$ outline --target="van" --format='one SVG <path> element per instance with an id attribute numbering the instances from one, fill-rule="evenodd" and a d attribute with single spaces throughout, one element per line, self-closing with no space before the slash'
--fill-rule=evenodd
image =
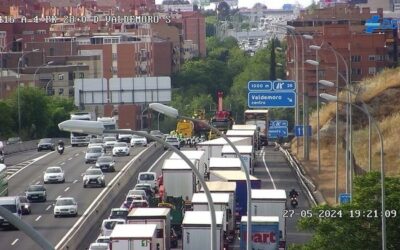
<path id="1" fill-rule="evenodd" d="M 138 179 L 137 183 L 140 184 L 150 184 L 153 190 L 155 190 L 157 186 L 157 174 L 154 172 L 140 172 L 138 176 Z"/>
<path id="2" fill-rule="evenodd" d="M 127 222 L 123 219 L 107 219 L 103 220 L 101 228 L 101 235 L 106 236 L 110 236 L 116 224 L 124 224 Z"/>
<path id="3" fill-rule="evenodd" d="M 18 196 L 11 196 L 9 197 L 0 197 L 0 205 L 8 210 L 16 216 L 21 219 L 22 211 L 20 200 Z M 0 228 L 15 228 L 11 223 L 4 218 L 0 216 Z"/>

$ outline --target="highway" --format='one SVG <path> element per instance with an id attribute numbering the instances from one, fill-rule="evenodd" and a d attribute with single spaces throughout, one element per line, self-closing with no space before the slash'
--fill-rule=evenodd
<path id="1" fill-rule="evenodd" d="M 7 156 L 7 164 L 18 163 L 18 159 L 23 162 L 31 162 L 9 179 L 9 195 L 23 195 L 25 190 L 30 184 L 43 183 L 43 173 L 47 167 L 56 165 L 60 166 L 64 169 L 66 177 L 66 182 L 61 184 L 46 184 L 47 194 L 47 202 L 31 203 L 32 215 L 23 215 L 23 220 L 31 225 L 55 246 L 64 236 L 103 189 L 101 188 L 83 188 L 82 177 L 86 169 L 94 164 L 84 164 L 84 154 L 87 147 L 78 147 L 76 148 L 68 147 L 63 155 L 60 156 L 57 152 L 43 151 L 45 152 L 28 151 L 21 154 Z M 18 231 L 9 231 L 3 230 L 0 234 L 0 241 L 5 249 L 39 249 L 41 248 L 22 232 Z M 58 218 L 54 218 L 53 213 L 53 204 L 58 196 L 72 196 L 78 201 L 78 217 Z M 135 156 L 145 148 L 131 148 L 131 156 L 123 157 L 115 157 L 116 161 L 116 173 L 106 173 L 106 183 L 110 182 L 122 168 L 125 165 Z M 31 160 L 38 157 L 42 158 L 32 162 Z M 143 167 L 137 165 L 138 171 Z M 133 177 L 134 183 L 136 182 L 135 176 Z M 108 197 L 113 200 L 116 197 Z"/>

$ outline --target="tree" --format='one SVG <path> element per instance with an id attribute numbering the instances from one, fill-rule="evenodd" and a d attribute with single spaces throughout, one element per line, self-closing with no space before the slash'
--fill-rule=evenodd
<path id="1" fill-rule="evenodd" d="M 314 235 L 311 241 L 303 246 L 297 245 L 291 246 L 291 249 L 305 249 L 309 250 L 316 249 L 381 249 L 381 199 L 380 195 L 381 191 L 380 176 L 380 172 L 372 172 L 355 178 L 354 183 L 353 199 L 351 203 L 333 207 L 326 205 L 313 208 L 313 216 L 309 218 L 302 218 L 299 223 L 299 227 L 304 230 L 314 230 Z M 400 226 L 400 218 L 397 213 L 400 206 L 400 195 L 398 191 L 400 188 L 400 177 L 386 177 L 385 180 L 386 197 L 385 201 L 386 205 L 386 215 L 387 249 L 393 250 L 400 249 L 400 239 L 398 236 L 398 229 Z M 324 218 L 319 217 L 321 211 L 336 211 L 336 216 L 332 217 L 333 213 L 325 213 L 325 215 L 331 215 Z"/>
<path id="2" fill-rule="evenodd" d="M 12 109 L 10 103 L 5 101 L 0 101 L 0 127 L 0 138 L 4 138 L 4 139 L 12 136 L 13 132 L 12 128 L 15 126 L 12 113 Z"/>

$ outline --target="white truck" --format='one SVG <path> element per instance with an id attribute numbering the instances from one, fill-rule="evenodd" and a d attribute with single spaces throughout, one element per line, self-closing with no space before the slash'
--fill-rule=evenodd
<path id="1" fill-rule="evenodd" d="M 252 175 L 253 171 L 254 159 L 255 157 L 254 150 L 253 146 L 249 145 L 240 145 L 236 147 L 241 157 L 244 161 L 245 162 L 245 166 Z M 221 151 L 221 156 L 224 157 L 232 157 L 237 158 L 237 155 L 231 146 L 227 145 L 223 146 L 223 147 Z"/>
<path id="2" fill-rule="evenodd" d="M 71 133 L 70 137 L 71 141 L 71 146 L 74 147 L 81 145 L 87 146 L 90 142 L 90 140 L 92 136 L 88 134 L 72 132 Z M 95 116 L 94 113 L 90 112 L 76 112 L 78 113 L 71 114 L 70 117 L 71 120 L 86 120 L 88 121 L 95 120 Z"/>
<path id="3" fill-rule="evenodd" d="M 183 250 L 201 250 L 210 249 L 211 235 L 211 215 L 209 211 L 187 211 L 183 220 L 182 227 L 182 232 Z M 217 236 L 217 249 L 223 249 L 223 242 L 224 244 L 223 235 L 223 211 L 216 211 L 215 216 L 216 214 Z"/>
<path id="4" fill-rule="evenodd" d="M 156 245 L 158 244 L 160 250 L 166 250 L 170 249 L 170 208 L 135 208 L 130 211 L 127 217 L 127 224 L 156 224 L 156 228 L 157 232 L 161 232 L 156 234 L 154 241 Z"/>
<path id="5" fill-rule="evenodd" d="M 22 213 L 22 209 L 19 197 L 17 196 L 10 196 L 8 197 L 0 197 L 0 205 L 8 210 L 12 213 L 19 218 L 21 218 Z M 4 218 L 0 216 L 0 228 L 13 228 L 14 226 L 8 221 Z"/>
<path id="6" fill-rule="evenodd" d="M 113 130 L 118 129 L 117 121 L 116 118 L 112 117 L 99 117 L 98 116 L 97 121 L 102 122 L 105 129 L 108 130 Z M 103 134 L 103 137 L 110 137 L 115 136 L 115 134 Z"/>
<path id="7" fill-rule="evenodd" d="M 163 183 L 165 191 L 165 196 L 180 197 L 186 200 L 191 200 L 192 196 L 196 189 L 196 179 L 194 174 L 192 170 L 188 164 L 184 160 L 180 159 L 168 159 L 164 161 L 162 168 Z M 190 160 L 196 166 L 196 160 Z"/>
<path id="8" fill-rule="evenodd" d="M 157 224 L 117 224 L 112 232 L 110 236 L 110 250 L 157 250 L 157 246 L 155 242 Z"/>
<path id="9" fill-rule="evenodd" d="M 255 216 L 275 216 L 279 217 L 279 222 L 280 240 L 286 242 L 286 217 L 284 217 L 284 211 L 286 208 L 287 198 L 285 190 L 275 189 L 257 189 L 259 190 L 252 189 L 251 198 L 252 196 L 252 214 Z M 284 242 L 280 244 L 285 244 Z"/>
<path id="10" fill-rule="evenodd" d="M 210 160 L 209 169 L 210 171 L 231 170 L 236 170 L 240 171 L 242 170 L 241 163 L 240 159 L 238 158 L 214 157 L 211 157 Z"/>
<path id="11" fill-rule="evenodd" d="M 230 232 L 235 230 L 235 222 L 234 218 L 235 210 L 235 205 L 231 199 L 229 193 L 211 193 L 215 211 L 223 211 L 224 215 L 224 219 L 223 228 L 226 233 Z M 192 205 L 194 211 L 209 211 L 207 199 L 205 193 L 194 193 L 192 199 Z"/>
<path id="12" fill-rule="evenodd" d="M 226 136 L 230 138 L 234 138 L 236 137 L 243 138 L 241 137 L 249 138 L 251 144 L 248 145 L 254 145 L 254 149 L 258 147 L 257 143 L 258 143 L 257 137 L 256 130 L 229 130 L 226 132 Z"/>
<path id="13" fill-rule="evenodd" d="M 207 168 L 207 160 L 206 156 L 205 151 L 201 150 L 185 150 L 181 151 L 185 156 L 191 160 L 195 160 L 197 169 L 199 170 L 200 174 L 204 175 L 205 172 L 206 174 Z M 169 160 L 170 159 L 182 159 L 178 154 L 174 153 L 170 156 Z M 196 178 L 196 183 L 198 183 L 196 187 L 196 191 L 199 191 L 200 189 L 199 181 Z"/>

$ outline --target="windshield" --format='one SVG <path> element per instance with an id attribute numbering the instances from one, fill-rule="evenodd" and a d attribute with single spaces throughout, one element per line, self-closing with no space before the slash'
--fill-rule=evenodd
<path id="1" fill-rule="evenodd" d="M 102 139 L 98 138 L 94 138 L 90 140 L 90 143 L 101 143 L 104 141 Z"/>
<path id="2" fill-rule="evenodd" d="M 125 143 L 117 143 L 113 146 L 116 147 L 127 147 L 127 144 Z"/>
<path id="3" fill-rule="evenodd" d="M 14 205 L 10 204 L 6 204 L 4 205 L 0 205 L 3 207 L 10 211 L 10 212 L 15 213 L 17 212 L 15 203 Z"/>
<path id="4" fill-rule="evenodd" d="M 88 175 L 101 175 L 102 173 L 102 171 L 97 169 L 91 169 L 87 170 L 85 174 Z"/>
<path id="5" fill-rule="evenodd" d="M 112 137 L 106 137 L 105 136 L 104 141 L 116 141 L 116 139 Z"/>
<path id="6" fill-rule="evenodd" d="M 48 168 L 46 171 L 46 173 L 60 173 L 63 171 L 59 168 Z"/>
<path id="7" fill-rule="evenodd" d="M 44 138 L 46 139 L 41 139 L 39 143 L 41 144 L 42 143 L 50 143 L 53 141 L 49 138 Z"/>
<path id="8" fill-rule="evenodd" d="M 73 205 L 76 203 L 71 199 L 59 199 L 61 200 L 57 200 L 56 205 L 57 206 L 64 206 L 69 205 Z"/>
<path id="9" fill-rule="evenodd" d="M 101 153 L 102 151 L 102 149 L 101 148 L 97 148 L 93 147 L 94 148 L 88 148 L 87 153 Z"/>
<path id="10" fill-rule="evenodd" d="M 115 229 L 114 228 L 117 223 L 118 224 L 125 224 L 121 221 L 107 221 L 104 223 L 104 227 L 109 230 Z"/>
<path id="11" fill-rule="evenodd" d="M 100 159 L 99 157 L 97 161 L 102 163 L 107 162 L 111 162 L 112 160 L 112 158 L 110 157 L 100 157 Z"/>
<path id="12" fill-rule="evenodd" d="M 176 142 L 179 140 L 176 138 L 167 138 L 166 141 L 169 142 Z"/>
<path id="13" fill-rule="evenodd" d="M 89 135 L 84 133 L 79 133 L 73 132 L 72 135 L 74 137 L 80 137 L 82 136 L 85 137 Z"/>
<path id="14" fill-rule="evenodd" d="M 152 174 L 141 174 L 140 176 L 140 180 L 146 181 L 150 181 L 155 179 L 155 176 Z"/>
<path id="15" fill-rule="evenodd" d="M 110 242 L 110 238 L 105 237 L 103 238 L 104 237 L 99 237 L 96 241 L 96 242 L 101 243 L 109 243 Z"/>
<path id="16" fill-rule="evenodd" d="M 28 191 L 43 191 L 46 189 L 42 186 L 37 185 L 33 185 L 28 187 Z"/>
<path id="17" fill-rule="evenodd" d="M 144 137 L 137 135 L 133 135 L 132 138 L 143 139 Z"/>
<path id="18" fill-rule="evenodd" d="M 109 217 L 114 218 L 126 218 L 129 212 L 127 211 L 119 210 L 115 210 L 117 211 L 112 211 L 111 216 Z"/>

